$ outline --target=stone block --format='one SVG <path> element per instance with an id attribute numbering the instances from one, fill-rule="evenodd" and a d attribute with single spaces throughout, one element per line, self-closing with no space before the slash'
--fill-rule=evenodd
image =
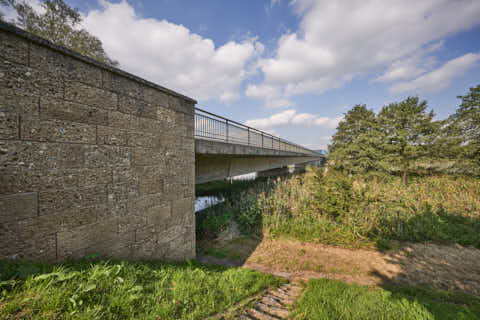
<path id="1" fill-rule="evenodd" d="M 96 186 L 88 188 L 50 191 L 45 191 L 39 192 L 39 211 L 40 215 L 47 215 L 73 209 L 84 208 L 106 203 L 107 199 L 106 186 Z"/>
<path id="2" fill-rule="evenodd" d="M 85 151 L 83 145 L 71 144 L 43 143 L 41 142 L 0 140 L 0 168 L 7 170 L 12 170 L 22 168 L 33 170 L 45 170 L 59 168 L 76 168 L 84 165 L 84 155 Z"/>
<path id="3" fill-rule="evenodd" d="M 170 130 L 174 128 L 176 124 L 175 121 L 176 117 L 176 113 L 174 110 L 170 109 L 167 107 L 157 107 L 157 119 L 162 121 L 161 122 L 162 126 L 164 130 L 163 132 L 168 134 Z"/>
<path id="4" fill-rule="evenodd" d="M 40 98 L 33 96 L 14 96 L 0 95 L 0 112 L 9 113 L 20 114 L 18 115 L 39 116 L 39 102 Z"/>
<path id="5" fill-rule="evenodd" d="M 101 125 L 107 125 L 108 121 L 108 114 L 106 110 L 101 109 L 70 102 L 64 100 L 45 97 L 40 99 L 40 106 L 41 112 L 40 119 L 53 119 L 64 120 L 81 123 Z"/>
<path id="6" fill-rule="evenodd" d="M 85 249 L 85 254 L 96 254 L 103 258 L 127 258 L 132 256 L 131 247 L 135 241 L 135 232 L 133 231 L 120 234 L 114 234 L 110 237 L 101 242 L 96 243 L 89 247 Z"/>
<path id="7" fill-rule="evenodd" d="M 132 247 L 133 251 L 133 259 L 141 260 L 145 259 L 149 260 L 154 259 L 161 259 L 164 257 L 166 250 L 166 246 L 164 246 L 157 244 L 156 239 L 147 239 L 146 241 L 140 242 L 135 243 Z"/>
<path id="8" fill-rule="evenodd" d="M 0 196 L 0 223 L 24 219 L 38 216 L 38 197 L 37 193 L 23 193 L 8 195 Z"/>
<path id="9" fill-rule="evenodd" d="M 0 47 L 0 56 L 8 60 L 21 64 L 28 65 L 29 55 L 29 46 L 27 41 L 15 35 L 3 32 L 0 32 L 0 43 L 2 44 Z"/>
<path id="10" fill-rule="evenodd" d="M 139 99 L 143 99 L 143 85 L 133 80 L 126 77 L 113 72 L 107 70 L 103 70 L 103 88 L 115 92 L 130 96 Z"/>
<path id="11" fill-rule="evenodd" d="M 121 129 L 101 126 L 97 126 L 97 143 L 100 144 L 112 145 L 123 146 L 127 146 L 127 131 Z"/>
<path id="12" fill-rule="evenodd" d="M 165 159 L 165 155 L 161 152 L 156 151 L 152 149 L 147 148 L 135 147 L 133 153 L 133 165 L 138 166 L 145 166 L 156 165 L 164 163 Z"/>
<path id="13" fill-rule="evenodd" d="M 113 218 L 107 220 L 99 221 L 95 223 L 82 226 L 68 230 L 59 232 L 57 234 L 57 248 L 58 258 L 62 260 L 71 256 L 76 252 L 90 248 L 94 245 L 109 240 L 115 239 L 117 234 L 117 218 Z"/>
<path id="14" fill-rule="evenodd" d="M 151 194 L 147 195 L 142 195 L 128 202 L 128 211 L 134 214 L 139 214 L 143 212 L 147 212 L 148 209 L 155 206 L 161 206 L 165 205 L 165 202 L 162 196 L 162 194 Z"/>
<path id="15" fill-rule="evenodd" d="M 65 99 L 77 102 L 83 104 L 103 109 L 112 110 L 116 110 L 118 105 L 118 98 L 116 93 L 106 90 L 86 85 L 82 83 L 78 82 L 67 82 L 65 88 Z"/>
<path id="16" fill-rule="evenodd" d="M 113 181 L 114 184 L 128 183 L 129 184 L 138 184 L 138 177 L 136 172 L 134 168 L 128 167 L 118 167 L 112 169 Z"/>
<path id="17" fill-rule="evenodd" d="M 192 197 L 182 198 L 175 200 L 172 201 L 172 217 L 177 217 L 182 218 L 188 215 L 193 215 L 194 213 L 193 207 L 194 203 L 193 194 Z"/>
<path id="18" fill-rule="evenodd" d="M 97 221 L 101 221 L 107 219 L 111 219 L 109 218 L 124 216 L 128 214 L 128 201 L 120 201 L 113 203 L 111 202 L 104 205 L 96 206 L 98 207 L 97 214 Z"/>
<path id="19" fill-rule="evenodd" d="M 147 225 L 155 227 L 157 230 L 162 229 L 164 229 L 164 226 L 168 224 L 169 220 L 171 217 L 171 206 L 167 203 L 163 204 L 154 206 L 147 209 L 146 212 Z"/>
<path id="20" fill-rule="evenodd" d="M 148 86 L 145 86 L 143 90 L 143 97 L 145 101 L 154 105 L 160 106 L 168 108 L 168 96 L 170 95 L 164 92 L 159 89 Z"/>
<path id="21" fill-rule="evenodd" d="M 61 231 L 68 230 L 84 225 L 91 224 L 96 221 L 97 213 L 97 207 L 89 207 L 87 208 L 77 208 L 68 210 L 60 213 L 49 215 L 45 215 L 22 220 L 17 222 L 19 239 L 30 239 L 37 236 L 44 236 Z"/>
<path id="22" fill-rule="evenodd" d="M 93 145 L 91 146 L 86 146 L 85 151 L 85 167 L 91 168 L 92 167 L 113 167 L 130 166 L 131 162 L 132 152 L 131 148 L 115 146 L 103 145 Z"/>
<path id="23" fill-rule="evenodd" d="M 52 190 L 68 188 L 74 188 L 78 186 L 79 175 L 76 170 L 55 169 L 33 170 L 22 168 L 15 169 L 0 169 L 0 194 L 31 192 L 42 190 Z"/>
<path id="24" fill-rule="evenodd" d="M 0 96 L 51 96 L 59 98 L 62 98 L 64 93 L 64 87 L 60 78 L 55 74 L 48 73 L 33 69 L 26 66 L 17 64 L 4 60 L 0 60 Z"/>
<path id="25" fill-rule="evenodd" d="M 99 185 L 104 185 L 112 183 L 113 179 L 112 176 L 112 169 L 108 168 L 95 168 L 91 169 L 83 169 L 79 170 L 78 177 L 78 184 L 80 188 Z"/>
<path id="26" fill-rule="evenodd" d="M 54 73 L 58 78 L 73 81 L 80 81 L 94 86 L 101 87 L 102 83 L 102 72 L 100 68 L 75 58 L 57 52 L 43 46 L 31 43 L 30 46 L 30 66 L 40 71 L 41 72 Z"/>
<path id="27" fill-rule="evenodd" d="M 1 112 L 0 110 L 0 139 L 19 139 L 19 117 L 17 114 Z"/>
<path id="28" fill-rule="evenodd" d="M 147 226 L 146 227 L 140 228 L 136 230 L 135 231 L 135 242 L 143 242 L 147 240 L 154 240 L 156 243 L 157 237 L 157 232 L 154 226 Z"/>
<path id="29" fill-rule="evenodd" d="M 137 198 L 139 194 L 138 185 L 134 184 L 126 183 L 120 184 L 111 184 L 107 186 L 108 200 L 111 204 L 119 201 L 126 201 Z"/>
<path id="30" fill-rule="evenodd" d="M 54 142 L 62 142 L 77 143 L 92 144 L 96 143 L 96 127 L 92 125 L 60 120 L 43 120 L 36 118 L 22 118 L 21 125 L 21 139 L 24 140 L 43 141 Z"/>
<path id="31" fill-rule="evenodd" d="M 161 244 L 167 244 L 179 238 L 183 238 L 183 227 L 180 225 L 175 225 L 164 229 L 158 233 L 158 243 Z"/>
<path id="32" fill-rule="evenodd" d="M 116 111 L 109 111 L 108 116 L 109 121 L 108 122 L 108 126 L 111 127 L 127 130 L 136 130 L 137 128 L 137 118 L 132 115 Z"/>
<path id="33" fill-rule="evenodd" d="M 142 100 L 131 97 L 132 96 L 121 95 L 119 98 L 118 107 L 118 111 L 128 114 L 134 115 L 138 117 L 143 117 L 147 118 L 156 119 L 157 115 L 157 111 L 155 106 L 146 102 Z"/>
<path id="34" fill-rule="evenodd" d="M 140 133 L 136 132 L 129 132 L 128 135 L 127 139 L 127 143 L 129 146 L 136 147 L 148 148 L 157 149 L 157 150 L 162 147 L 161 137 L 158 135 L 144 132 Z"/>
<path id="35" fill-rule="evenodd" d="M 57 257 L 56 248 L 56 238 L 55 234 L 50 234 L 43 236 L 37 236 L 33 238 L 25 239 L 16 242 L 15 247 L 15 253 L 9 257 L 13 259 L 26 260 L 31 260 L 52 262 L 56 261 Z"/>
<path id="36" fill-rule="evenodd" d="M 127 215 L 118 217 L 118 229 L 120 233 L 128 232 L 139 229 L 144 228 L 146 225 L 146 218 L 144 214 L 143 213 L 135 214 L 128 213 Z"/>
<path id="37" fill-rule="evenodd" d="M 147 179 L 140 179 L 139 182 L 138 186 L 139 194 L 141 195 L 162 193 L 164 191 L 163 184 L 163 177 L 161 176 L 152 176 Z"/>

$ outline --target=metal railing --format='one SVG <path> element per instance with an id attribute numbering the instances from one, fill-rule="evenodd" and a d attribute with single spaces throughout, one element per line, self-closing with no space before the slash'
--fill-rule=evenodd
<path id="1" fill-rule="evenodd" d="M 195 137 L 202 139 L 212 140 L 258 147 L 269 149 L 292 152 L 303 154 L 316 156 L 321 154 L 312 150 L 303 147 L 297 144 L 293 143 L 257 129 L 244 125 L 240 123 L 214 114 L 199 108 L 195 108 Z"/>

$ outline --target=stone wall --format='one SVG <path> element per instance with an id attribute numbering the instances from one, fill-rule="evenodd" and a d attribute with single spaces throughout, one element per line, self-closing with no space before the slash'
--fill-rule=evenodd
<path id="1" fill-rule="evenodd" d="M 61 261 L 67 258 L 78 258 L 92 253 L 107 257 L 141 259 L 157 258 L 178 260 L 195 257 L 195 224 L 193 209 L 195 168 L 193 108 L 196 102 L 189 98 L 114 68 L 104 65 L 38 38 L 6 24 L 0 23 L 0 259 L 9 258 Z"/>

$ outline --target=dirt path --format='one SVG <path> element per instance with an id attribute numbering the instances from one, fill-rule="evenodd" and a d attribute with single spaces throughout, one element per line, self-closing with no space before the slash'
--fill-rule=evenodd
<path id="1" fill-rule="evenodd" d="M 293 240 L 240 238 L 228 241 L 209 243 L 210 251 L 224 257 L 200 256 L 199 260 L 205 263 L 223 264 L 235 266 L 241 266 L 287 278 L 294 283 L 301 280 L 307 280 L 311 278 L 325 278 L 336 279 L 351 283 L 380 286 L 387 283 L 408 284 L 420 285 L 424 284 L 438 289 L 461 292 L 480 296 L 480 250 L 473 248 L 468 248 L 457 245 L 448 246 L 432 244 L 405 244 L 397 250 L 387 253 L 361 249 L 347 249 L 317 244 L 305 243 Z"/>

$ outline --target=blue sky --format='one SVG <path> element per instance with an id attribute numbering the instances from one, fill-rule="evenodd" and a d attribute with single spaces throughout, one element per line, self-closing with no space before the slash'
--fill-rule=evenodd
<path id="1" fill-rule="evenodd" d="M 439 118 L 444 118 L 455 111 L 459 101 L 456 96 L 467 92 L 469 87 L 480 84 L 480 0 L 446 0 L 398 1 L 370 0 L 360 1 L 272 0 L 246 0 L 242 1 L 210 0 L 199 1 L 173 0 L 140 1 L 86 0 L 67 0 L 73 7 L 78 7 L 85 17 L 83 26 L 101 39 L 108 54 L 119 61 L 123 69 L 197 99 L 201 108 L 274 133 L 289 140 L 314 148 L 325 148 L 344 112 L 357 103 L 364 103 L 377 112 L 383 105 L 415 95 L 427 100 Z"/>

